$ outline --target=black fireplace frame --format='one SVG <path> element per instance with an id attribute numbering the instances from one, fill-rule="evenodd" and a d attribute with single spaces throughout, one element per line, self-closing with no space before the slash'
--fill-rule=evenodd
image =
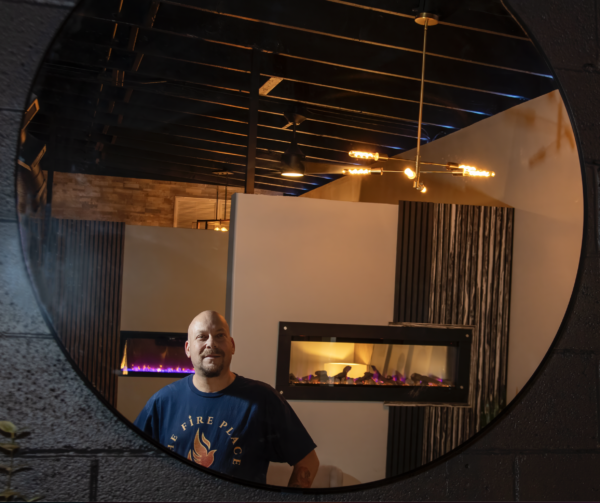
<path id="1" fill-rule="evenodd" d="M 470 407 L 472 347 L 474 332 L 473 327 L 422 326 L 391 325 L 387 326 L 284 322 L 279 322 L 276 380 L 276 390 L 287 399 L 294 400 L 364 401 L 393 402 L 389 405 L 429 405 Z M 311 341 L 385 343 L 408 343 L 418 345 L 440 345 L 457 347 L 457 378 L 455 387 L 406 386 L 362 386 L 323 384 L 322 385 L 294 384 L 289 382 L 289 370 L 291 354 L 291 344 L 293 339 Z"/>

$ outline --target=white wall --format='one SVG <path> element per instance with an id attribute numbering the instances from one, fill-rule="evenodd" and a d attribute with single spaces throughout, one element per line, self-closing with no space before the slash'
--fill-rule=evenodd
<path id="1" fill-rule="evenodd" d="M 442 163 L 453 161 L 496 172 L 496 177 L 487 179 L 458 178 L 447 175 L 424 175 L 423 180 L 429 190 L 423 195 L 412 189 L 410 181 L 400 174 L 363 177 L 360 184 L 342 185 L 344 178 L 309 193 L 306 197 L 392 203 L 402 200 L 515 207 L 515 216 L 507 397 L 509 402 L 526 383 L 540 364 L 558 330 L 572 292 L 580 255 L 583 226 L 582 186 L 579 161 L 573 133 L 566 110 L 558 92 L 554 91 L 489 118 L 422 147 L 422 159 Z M 405 153 L 402 157 L 414 159 L 415 151 Z"/>
<path id="2" fill-rule="evenodd" d="M 275 385 L 276 359 L 278 340 L 279 321 L 387 325 L 393 318 L 393 310 L 397 219 L 397 206 L 385 204 L 364 204 L 296 198 L 272 198 L 264 196 L 236 194 L 234 206 L 234 223 L 231 257 L 233 269 L 230 322 L 236 348 L 231 370 L 242 375 Z M 355 402 L 289 401 L 315 441 L 321 464 L 336 466 L 362 482 L 385 478 L 385 469 L 388 414 L 382 403 Z"/>
<path id="3" fill-rule="evenodd" d="M 127 225 L 125 234 L 121 324 L 121 330 L 130 331 L 174 332 L 187 332 L 189 324 L 196 314 L 207 309 L 225 313 L 227 271 L 228 233 L 204 230 Z"/>

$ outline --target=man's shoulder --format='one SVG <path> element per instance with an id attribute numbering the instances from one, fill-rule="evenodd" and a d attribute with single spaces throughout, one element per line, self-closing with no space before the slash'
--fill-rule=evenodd
<path id="1" fill-rule="evenodd" d="M 236 379 L 238 382 L 237 388 L 241 391 L 250 392 L 260 396 L 271 397 L 278 397 L 277 391 L 273 387 L 268 384 L 264 382 L 244 377 L 238 375 Z"/>

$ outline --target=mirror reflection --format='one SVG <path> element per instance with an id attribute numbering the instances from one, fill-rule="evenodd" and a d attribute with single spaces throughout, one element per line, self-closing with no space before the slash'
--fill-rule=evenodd
<path id="1" fill-rule="evenodd" d="M 184 459 L 213 471 L 278 486 L 337 487 L 366 483 L 408 472 L 454 449 L 489 424 L 523 388 L 545 355 L 564 316 L 578 268 L 583 220 L 580 168 L 573 132 L 554 80 L 532 42 L 498 0 L 388 2 L 384 0 L 279 2 L 250 0 L 85 0 L 80 2 L 51 48 L 37 76 L 23 126 L 17 171 L 18 207 L 24 252 L 40 301 L 59 339 L 86 378 L 124 417 Z"/>

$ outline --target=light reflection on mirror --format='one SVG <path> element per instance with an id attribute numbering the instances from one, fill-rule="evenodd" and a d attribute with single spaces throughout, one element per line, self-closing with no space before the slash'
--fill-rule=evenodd
<path id="1" fill-rule="evenodd" d="M 280 321 L 382 326 L 394 322 L 476 327 L 472 408 L 410 407 L 381 402 L 288 400 L 314 441 L 321 465 L 312 487 L 330 487 L 370 482 L 409 471 L 455 448 L 490 422 L 523 388 L 543 358 L 561 322 L 572 291 L 580 253 L 583 217 L 578 155 L 567 112 L 549 72 L 531 42 L 499 2 L 455 1 L 452 10 L 439 3 L 440 24 L 429 29 L 421 159 L 443 164 L 455 162 L 495 172 L 493 179 L 422 175 L 428 192 L 418 193 L 403 172 L 415 164 L 423 28 L 413 22 L 413 1 L 389 9 L 376 0 L 348 4 L 319 0 L 295 4 L 258 0 L 221 3 L 186 1 L 176 3 L 141 0 L 82 1 L 59 35 L 38 75 L 24 125 L 18 170 L 18 204 L 24 248 L 36 288 L 59 338 L 88 379 L 115 408 L 132 422 L 155 392 L 189 375 L 191 364 L 182 351 L 189 322 L 203 309 L 226 314 L 236 346 L 232 371 L 275 387 Z M 415 385 L 413 374 L 450 383 L 454 360 L 434 346 L 415 345 L 423 368 L 404 371 L 409 346 L 394 348 L 391 366 L 382 345 L 371 344 L 368 357 L 342 344 L 308 342 L 293 355 L 290 370 L 298 384 L 319 372 L 324 385 L 364 384 Z M 307 163 L 325 163 L 330 171 L 285 179 L 280 174 L 298 114 L 297 143 Z M 333 170 L 372 165 L 348 156 L 349 151 L 378 152 L 384 175 L 342 176 Z M 271 485 L 287 485 L 292 467 L 272 462 L 266 479 Z M 259 71 L 259 101 L 250 101 L 252 68 Z M 248 151 L 255 152 L 255 179 L 247 189 Z M 257 106 L 256 140 L 251 139 L 252 102 Z M 457 425 L 452 440 L 445 436 L 451 421 Z M 357 428 L 361 433 L 361 447 L 355 446 Z M 408 437 L 397 440 L 401 425 Z"/>

